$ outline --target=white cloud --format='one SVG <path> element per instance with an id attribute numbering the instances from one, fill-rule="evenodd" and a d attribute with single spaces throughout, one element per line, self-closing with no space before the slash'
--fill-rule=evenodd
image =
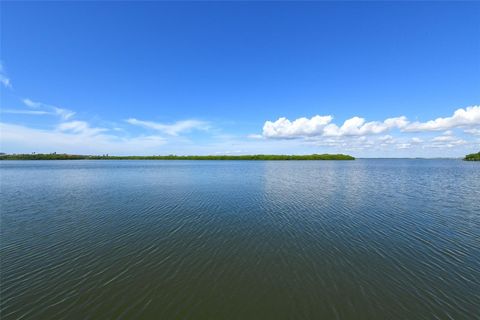
<path id="1" fill-rule="evenodd" d="M 5 76 L 4 74 L 0 74 L 0 81 L 4 87 L 9 88 L 11 88 L 12 87 L 10 79 Z"/>
<path id="2" fill-rule="evenodd" d="M 35 102 L 27 98 L 26 98 L 21 101 L 27 106 L 33 108 L 38 108 L 42 107 L 43 104 L 38 102 Z"/>
<path id="3" fill-rule="evenodd" d="M 389 118 L 382 121 L 368 121 L 364 118 L 356 116 L 346 120 L 342 125 L 334 124 L 332 115 L 324 116 L 316 116 L 310 119 L 306 118 L 301 118 L 292 121 L 286 118 L 281 118 L 276 121 L 265 121 L 263 128 L 262 137 L 267 141 L 274 138 L 286 141 L 297 138 L 296 143 L 322 148 L 320 152 L 344 152 L 358 155 L 419 156 L 453 156 L 458 157 L 469 150 L 478 148 L 478 142 L 471 139 L 462 139 L 455 136 L 455 127 L 466 127 L 465 132 L 471 134 L 480 134 L 476 126 L 479 122 L 477 113 L 480 111 L 480 107 L 475 106 L 457 110 L 452 117 L 442 118 L 424 123 L 411 122 L 404 116 Z M 411 137 L 409 131 L 428 131 L 433 128 L 444 131 L 442 135 L 438 137 L 426 137 L 417 136 Z M 250 135 L 249 137 L 259 138 L 258 135 Z M 398 131 L 388 134 L 395 129 Z"/>
<path id="4" fill-rule="evenodd" d="M 75 115 L 75 112 L 66 109 L 55 107 L 53 107 L 54 113 L 62 118 L 66 120 L 69 119 Z"/>
<path id="5" fill-rule="evenodd" d="M 162 137 L 154 136 L 120 137 L 103 133 L 104 129 L 96 128 L 91 128 L 88 124 L 74 121 L 62 124 L 57 128 L 53 130 L 46 130 L 31 128 L 14 124 L 0 123 L 0 139 L 2 152 L 30 153 L 31 152 L 52 152 L 76 154 L 102 154 L 107 153 L 129 155 L 135 154 L 142 155 L 149 155 L 162 153 L 161 147 L 167 142 Z"/>
<path id="6" fill-rule="evenodd" d="M 5 70 L 4 69 L 3 65 L 0 61 L 0 83 L 5 87 L 11 89 L 12 87 L 11 81 L 6 74 Z"/>
<path id="7" fill-rule="evenodd" d="M 31 110 L 13 109 L 1 109 L 0 111 L 3 113 L 11 114 L 15 114 L 34 115 L 48 115 L 53 113 L 45 111 L 37 110 Z"/>
<path id="8" fill-rule="evenodd" d="M 165 124 L 156 122 L 139 120 L 134 118 L 130 118 L 125 121 L 130 124 L 162 132 L 169 135 L 176 136 L 181 133 L 188 132 L 195 129 L 198 130 L 206 130 L 209 128 L 209 124 L 207 122 L 196 120 L 186 120 L 178 121 L 172 124 Z"/>
<path id="9" fill-rule="evenodd" d="M 22 100 L 23 103 L 27 106 L 34 109 L 42 109 L 41 112 L 23 112 L 23 114 L 40 115 L 44 115 L 46 114 L 51 115 L 55 115 L 65 120 L 69 119 L 75 115 L 75 112 L 72 111 L 67 109 L 61 108 L 55 106 L 33 101 L 27 98 Z"/>
<path id="10" fill-rule="evenodd" d="M 407 149 L 411 147 L 411 144 L 409 143 L 400 143 L 396 145 L 396 148 L 399 149 Z"/>
<path id="11" fill-rule="evenodd" d="M 128 131 L 128 126 L 123 129 L 115 123 L 102 122 L 104 127 L 93 126 L 85 121 L 67 119 L 72 116 L 61 116 L 56 107 L 25 99 L 26 110 L 1 110 L 5 112 L 31 114 L 54 114 L 60 117 L 60 123 L 48 130 L 13 124 L 0 123 L 0 143 L 2 152 L 50 152 L 92 154 L 174 154 L 215 154 L 231 152 L 236 153 L 279 153 L 294 154 L 317 153 L 348 153 L 358 157 L 387 156 L 393 157 L 402 156 L 453 156 L 458 157 L 477 150 L 480 142 L 478 138 L 466 135 L 459 138 L 454 136 L 461 131 L 454 128 L 443 128 L 441 135 L 432 138 L 431 133 L 425 132 L 413 135 L 404 131 L 410 124 L 406 117 L 389 118 L 382 121 L 367 121 L 360 117 L 350 118 L 340 125 L 334 124 L 332 116 L 317 116 L 310 118 L 301 118 L 291 121 L 283 117 L 275 121 L 265 121 L 263 134 L 243 135 L 214 134 L 210 136 L 210 140 L 201 143 L 185 138 L 180 134 L 193 130 L 208 130 L 209 123 L 196 120 L 186 120 L 167 124 L 140 120 L 132 118 L 125 121 L 132 124 L 170 135 L 167 141 L 160 134 L 132 136 Z M 475 134 L 480 133 L 480 127 L 470 126 L 463 128 L 464 133 Z"/>
<path id="12" fill-rule="evenodd" d="M 463 139 L 454 136 L 453 134 L 450 130 L 445 132 L 441 135 L 435 137 L 431 139 L 429 144 L 425 145 L 428 147 L 437 148 L 450 148 L 467 144 L 467 143 L 468 142 Z"/>
<path id="13" fill-rule="evenodd" d="M 395 142 L 395 140 L 393 136 L 389 135 L 384 135 L 386 136 L 383 136 L 377 139 L 382 143 L 385 144 L 390 144 Z"/>
<path id="14" fill-rule="evenodd" d="M 260 134 L 250 134 L 246 136 L 248 137 L 246 138 L 253 139 L 264 139 L 264 136 Z"/>
<path id="15" fill-rule="evenodd" d="M 395 128 L 403 132 L 417 132 L 446 130 L 445 135 L 454 135 L 451 129 L 460 128 L 466 128 L 465 133 L 476 135 L 480 135 L 480 129 L 474 127 L 480 126 L 480 106 L 471 106 L 464 109 L 459 109 L 455 111 L 451 117 L 439 118 L 425 122 L 411 122 L 404 116 L 389 118 L 382 121 L 375 121 L 367 122 L 364 118 L 356 116 L 348 119 L 340 126 L 332 122 L 333 116 L 329 115 L 325 116 L 315 116 L 309 119 L 304 117 L 292 121 L 284 117 L 280 118 L 275 121 L 267 121 L 264 123 L 262 135 L 265 138 L 289 139 L 302 138 L 306 140 L 317 139 L 322 139 L 328 143 L 332 142 L 324 139 L 328 137 L 349 137 L 375 135 L 388 132 Z M 423 142 L 419 140 L 413 139 L 410 143 L 417 144 Z M 251 138 L 257 135 L 250 135 Z"/>
<path id="16" fill-rule="evenodd" d="M 326 125 L 327 125 L 332 121 L 333 117 L 331 116 L 321 116 L 317 115 L 309 119 L 304 117 L 291 121 L 283 117 L 274 122 L 270 121 L 266 121 L 263 127 L 263 135 L 268 138 L 290 138 L 314 136 L 321 135 Z"/>
<path id="17" fill-rule="evenodd" d="M 70 122 L 65 122 L 58 125 L 57 130 L 62 132 L 66 132 L 83 135 L 92 136 L 102 132 L 108 131 L 108 129 L 102 128 L 92 128 L 87 122 L 83 121 L 72 121 Z"/>
<path id="18" fill-rule="evenodd" d="M 480 125 L 480 106 L 471 106 L 464 109 L 461 108 L 455 111 L 451 117 L 439 118 L 425 122 L 415 122 L 410 124 L 403 129 L 407 132 L 430 131 L 435 131 L 446 130 L 454 128 Z"/>
<path id="19" fill-rule="evenodd" d="M 415 144 L 419 144 L 424 142 L 424 140 L 421 140 L 423 139 L 417 137 L 413 137 L 411 140 L 411 143 Z"/>
<path id="20" fill-rule="evenodd" d="M 473 135 L 479 135 L 480 137 L 480 129 L 476 129 L 474 128 L 472 129 L 468 129 L 464 130 L 465 133 Z"/>
<path id="21" fill-rule="evenodd" d="M 408 120 L 404 117 L 389 118 L 381 122 L 376 121 L 370 122 L 366 122 L 364 118 L 358 117 L 354 117 L 346 120 L 340 127 L 330 121 L 334 118 L 331 116 L 321 116 L 317 115 L 310 119 L 306 118 L 300 118 L 293 121 L 283 117 L 274 122 L 270 121 L 266 121 L 263 127 L 263 136 L 267 138 L 284 138 L 317 137 L 322 136 L 327 137 L 354 136 L 358 136 L 383 133 L 392 128 L 403 128 L 408 125 Z"/>
<path id="22" fill-rule="evenodd" d="M 454 137 L 450 136 L 442 135 L 444 136 L 438 136 L 433 138 L 432 141 L 435 142 L 447 142 L 454 141 L 455 139 Z"/>
<path id="23" fill-rule="evenodd" d="M 408 122 L 406 117 L 401 116 L 403 117 L 389 118 L 381 122 L 375 121 L 369 122 L 365 122 L 365 118 L 356 117 L 350 118 L 352 119 L 347 119 L 341 127 L 339 127 L 335 124 L 331 124 L 326 127 L 323 134 L 325 136 L 360 136 L 373 134 L 377 134 L 385 132 L 393 128 L 402 128 L 406 126 Z"/>

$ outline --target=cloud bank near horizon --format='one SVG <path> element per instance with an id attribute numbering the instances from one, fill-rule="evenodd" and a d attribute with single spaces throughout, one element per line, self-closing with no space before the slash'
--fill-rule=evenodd
<path id="1" fill-rule="evenodd" d="M 346 120 L 340 127 L 332 122 L 334 116 L 328 115 L 324 116 L 316 115 L 309 119 L 304 117 L 291 121 L 283 116 L 275 121 L 267 121 L 264 123 L 262 136 L 268 139 L 286 139 L 320 137 L 337 137 L 360 136 L 372 135 L 385 133 L 393 129 L 398 129 L 402 132 L 415 132 L 440 131 L 458 128 L 465 128 L 467 133 L 475 127 L 480 126 L 480 106 L 476 105 L 458 109 L 449 117 L 439 118 L 425 122 L 411 122 L 404 116 L 388 118 L 383 121 L 375 121 L 367 122 L 364 118 L 356 116 Z"/>
<path id="2" fill-rule="evenodd" d="M 237 154 L 260 153 L 348 153 L 359 156 L 459 156 L 471 151 L 477 151 L 480 146 L 480 106 L 473 106 L 456 110 L 450 117 L 442 117 L 423 122 L 411 122 L 404 116 L 389 118 L 382 121 L 369 121 L 357 116 L 348 119 L 341 125 L 333 124 L 333 116 L 315 116 L 311 118 L 301 118 L 291 121 L 285 118 L 280 118 L 276 121 L 266 121 L 261 135 L 238 135 L 218 134 L 219 129 L 208 122 L 194 119 L 181 120 L 168 124 L 131 118 L 124 121 L 125 126 L 120 128 L 114 122 L 110 125 L 96 126 L 86 121 L 78 119 L 74 111 L 56 112 L 53 106 L 29 100 L 22 102 L 30 108 L 25 116 L 41 115 L 54 112 L 58 119 L 56 125 L 46 128 L 35 128 L 22 124 L 0 122 L 0 143 L 2 152 L 17 153 L 28 152 L 58 152 L 92 154 L 184 154 Z M 195 139 L 194 130 L 204 130 L 209 137 L 206 142 L 198 143 Z M 140 131 L 132 135 L 133 128 Z"/>

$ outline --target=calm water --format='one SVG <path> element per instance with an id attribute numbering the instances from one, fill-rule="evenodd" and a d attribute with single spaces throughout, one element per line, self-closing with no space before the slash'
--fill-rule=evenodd
<path id="1" fill-rule="evenodd" d="M 455 160 L 358 160 L 350 162 L 284 161 L 21 161 L 0 162 L 1 184 L 1 319 L 184 319 L 478 319 L 480 300 L 480 164 Z"/>

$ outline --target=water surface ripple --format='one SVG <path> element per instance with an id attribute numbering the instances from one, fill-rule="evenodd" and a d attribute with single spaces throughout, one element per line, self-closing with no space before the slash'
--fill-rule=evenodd
<path id="1" fill-rule="evenodd" d="M 360 160 L 353 161 L 0 161 L 1 187 L 1 278 L 0 307 L 2 319 L 390 319 L 479 319 L 480 293 L 480 164 L 456 160 Z"/>

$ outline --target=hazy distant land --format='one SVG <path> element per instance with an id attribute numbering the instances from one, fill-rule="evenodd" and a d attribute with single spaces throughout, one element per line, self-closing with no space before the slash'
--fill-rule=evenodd
<path id="1" fill-rule="evenodd" d="M 121 156 L 99 155 L 85 155 L 63 154 L 52 153 L 50 154 L 33 153 L 31 154 L 8 154 L 0 155 L 0 160 L 356 160 L 353 156 L 342 154 L 321 154 L 299 155 L 270 155 L 266 154 L 250 155 L 187 155 L 183 156 L 173 155 L 136 156 Z"/>

